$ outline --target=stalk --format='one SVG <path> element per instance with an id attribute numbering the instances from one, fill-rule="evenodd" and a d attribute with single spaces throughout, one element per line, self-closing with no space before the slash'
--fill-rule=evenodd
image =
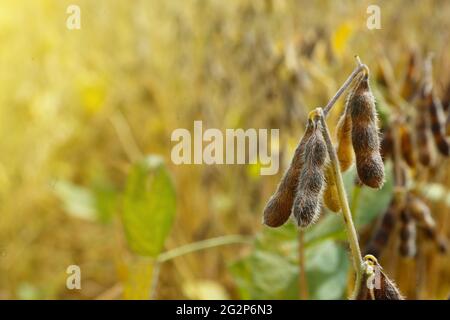
<path id="1" fill-rule="evenodd" d="M 299 269 L 299 296 L 300 300 L 307 300 L 308 298 L 308 287 L 306 274 L 305 263 L 305 256 L 304 251 L 305 253 L 304 238 L 304 230 L 300 229 L 298 233 L 298 247 Z"/>
<path id="2" fill-rule="evenodd" d="M 322 125 L 322 131 L 326 143 L 329 156 L 331 162 L 333 175 L 336 182 L 337 189 L 340 203 L 345 224 L 352 257 L 353 265 L 356 275 L 356 279 L 354 291 L 352 298 L 356 296 L 359 291 L 361 282 L 363 259 L 362 261 L 361 251 L 359 246 L 357 233 L 353 221 L 352 216 L 348 202 L 341 171 L 335 148 L 332 143 L 330 132 L 326 123 L 323 109 L 317 107 L 316 111 Z"/>
<path id="3" fill-rule="evenodd" d="M 366 65 L 361 63 L 359 56 L 355 56 L 355 60 L 356 59 L 358 64 L 357 66 L 336 93 L 329 101 L 325 107 L 323 108 L 323 112 L 325 119 L 336 102 L 339 98 L 345 91 L 350 85 L 357 75 L 362 71 L 363 71 L 367 74 L 369 73 L 369 69 Z"/>

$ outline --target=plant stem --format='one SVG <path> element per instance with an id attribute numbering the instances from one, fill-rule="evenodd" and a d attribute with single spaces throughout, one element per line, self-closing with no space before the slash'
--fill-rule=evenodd
<path id="1" fill-rule="evenodd" d="M 405 201 L 406 189 L 405 187 L 406 181 L 402 181 L 407 177 L 403 177 L 401 165 L 402 158 L 401 151 L 401 139 L 399 130 L 400 122 L 397 117 L 392 123 L 393 151 L 394 188 L 394 196 L 396 203 L 396 207 L 402 207 Z"/>
<path id="2" fill-rule="evenodd" d="M 125 117 L 119 110 L 109 118 L 116 132 L 120 142 L 129 160 L 133 162 L 142 158 L 143 154 L 139 148 L 131 130 L 130 126 Z"/>
<path id="3" fill-rule="evenodd" d="M 352 195 L 351 210 L 352 216 L 354 220 L 355 218 L 359 203 L 361 191 L 361 187 L 359 185 L 355 184 Z"/>
<path id="4" fill-rule="evenodd" d="M 159 277 L 159 273 L 161 264 L 165 262 L 183 255 L 206 249 L 224 245 L 237 244 L 251 244 L 252 242 L 250 238 L 245 236 L 237 235 L 229 235 L 227 236 L 217 237 L 196 242 L 181 246 L 165 252 L 159 255 L 156 260 L 153 261 L 153 268 L 151 286 L 149 296 L 150 294 L 150 299 L 155 299 L 156 290 Z"/>
<path id="5" fill-rule="evenodd" d="M 158 263 L 162 263 L 177 257 L 190 253 L 219 246 L 233 244 L 251 244 L 252 242 L 250 238 L 245 236 L 237 235 L 230 235 L 208 239 L 192 243 L 182 246 L 176 248 L 165 252 L 159 255 L 156 260 Z"/>
<path id="6" fill-rule="evenodd" d="M 305 266 L 305 257 L 304 250 L 305 252 L 304 239 L 304 231 L 303 229 L 299 229 L 298 236 L 298 247 L 299 269 L 299 296 L 300 300 L 307 300 L 308 298 L 308 287 Z"/>
<path id="7" fill-rule="evenodd" d="M 393 155 L 394 177 L 394 187 L 399 188 L 402 184 L 401 160 L 401 146 L 400 135 L 398 127 L 400 123 L 397 120 L 393 122 L 392 130 L 393 142 Z"/>
<path id="8" fill-rule="evenodd" d="M 355 57 L 357 61 L 358 65 L 353 71 L 341 87 L 336 93 L 329 101 L 325 107 L 324 106 L 323 111 L 324 117 L 326 117 L 336 102 L 339 98 L 350 85 L 356 76 L 363 70 L 368 74 L 369 70 L 367 66 L 364 64 L 362 64 L 358 56 L 355 56 Z"/>
<path id="9" fill-rule="evenodd" d="M 356 275 L 356 280 L 353 296 L 354 298 L 359 291 L 361 281 L 360 281 L 362 273 L 361 267 L 363 263 L 356 230 L 353 221 L 351 212 L 349 206 L 338 159 L 337 156 L 336 151 L 332 143 L 330 133 L 325 118 L 324 111 L 320 108 L 316 108 L 322 126 L 322 130 L 331 162 L 333 175 L 336 182 L 337 189 L 346 228 L 352 256 L 353 264 Z"/>
<path id="10" fill-rule="evenodd" d="M 151 284 L 149 295 L 150 300 L 155 300 L 156 298 L 156 291 L 159 278 L 160 267 L 160 263 L 156 262 L 153 265 L 152 275 L 152 279 Z"/>

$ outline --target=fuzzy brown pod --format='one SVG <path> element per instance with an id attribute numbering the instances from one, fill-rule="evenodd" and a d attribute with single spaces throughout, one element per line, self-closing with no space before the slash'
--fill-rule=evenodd
<path id="1" fill-rule="evenodd" d="M 403 158 L 407 164 L 410 168 L 415 168 L 416 164 L 416 157 L 414 145 L 412 140 L 412 136 L 410 131 L 406 122 L 403 122 L 400 126 L 399 130 L 400 138 L 401 153 Z"/>
<path id="2" fill-rule="evenodd" d="M 365 252 L 367 254 L 371 254 L 375 256 L 380 256 L 381 252 L 386 246 L 394 230 L 394 229 L 399 209 L 394 197 L 389 204 L 387 209 L 383 215 L 373 234 L 366 247 Z"/>
<path id="3" fill-rule="evenodd" d="M 377 260 L 373 255 L 366 255 L 363 259 L 363 274 L 361 278 L 360 289 L 355 298 L 357 300 L 403 300 L 405 299 L 395 284 L 384 272 Z"/>
<path id="4" fill-rule="evenodd" d="M 341 116 L 338 122 L 336 131 L 337 139 L 336 153 L 340 164 L 341 171 L 344 172 L 349 169 L 352 164 L 354 160 L 354 154 L 352 145 L 351 134 L 352 128 L 351 117 L 349 113 L 347 107 L 344 112 Z"/>
<path id="5" fill-rule="evenodd" d="M 442 103 L 444 111 L 448 114 L 450 114 L 449 112 L 450 110 L 450 81 L 448 82 L 446 87 L 443 91 L 444 93 L 442 99 Z"/>
<path id="6" fill-rule="evenodd" d="M 352 143 L 356 159 L 357 172 L 360 179 L 365 185 L 374 188 L 381 188 L 384 183 L 384 167 L 380 152 L 380 144 L 378 132 L 378 119 L 376 110 L 374 97 L 369 87 L 368 75 L 365 75 L 355 88 L 348 98 L 347 105 L 351 116 L 352 130 Z"/>
<path id="7" fill-rule="evenodd" d="M 418 60 L 417 53 L 413 51 L 410 53 L 407 70 L 401 91 L 401 95 L 404 99 L 408 101 L 412 99 L 417 88 L 419 83 L 418 78 L 417 64 Z"/>
<path id="8" fill-rule="evenodd" d="M 424 88 L 421 92 L 419 99 L 416 105 L 417 115 L 415 121 L 416 142 L 417 144 L 418 159 L 421 164 L 426 167 L 428 167 L 434 162 L 431 146 L 431 138 L 432 140 L 430 125 L 430 119 L 426 115 L 427 111 L 427 107 L 431 102 L 431 95 L 424 93 Z"/>
<path id="9" fill-rule="evenodd" d="M 450 155 L 450 143 L 447 139 L 444 126 L 445 122 L 443 108 L 440 100 L 434 95 L 433 96 L 431 102 L 429 106 L 429 111 L 431 124 L 431 128 L 436 147 L 441 154 L 447 157 Z"/>
<path id="10" fill-rule="evenodd" d="M 416 225 L 415 220 L 411 216 L 409 212 L 405 209 L 401 211 L 400 218 L 401 225 L 400 226 L 400 237 L 399 252 L 402 257 L 406 257 L 411 258 L 416 256 L 417 250 L 416 241 L 417 243 Z"/>
<path id="11" fill-rule="evenodd" d="M 307 227 L 316 221 L 320 215 L 322 194 L 325 181 L 324 172 L 327 155 L 327 148 L 322 134 L 320 122 L 316 122 L 314 130 L 306 143 L 303 158 L 304 164 L 300 173 L 298 185 L 294 201 L 293 209 L 293 213 L 299 227 Z"/>
<path id="12" fill-rule="evenodd" d="M 446 136 L 449 137 L 450 135 L 450 107 L 449 110 L 447 110 L 446 128 Z"/>
<path id="13" fill-rule="evenodd" d="M 327 165 L 327 166 L 325 170 L 325 175 L 326 185 L 325 190 L 323 194 L 323 198 L 325 206 L 329 209 L 334 212 L 339 212 L 341 208 L 336 182 L 333 173 L 333 169 L 331 165 Z"/>
<path id="14" fill-rule="evenodd" d="M 442 100 L 442 104 L 444 111 L 446 114 L 446 123 L 445 128 L 446 126 L 445 132 L 447 137 L 450 136 L 450 81 L 447 85 L 447 87 L 444 96 Z"/>
<path id="15" fill-rule="evenodd" d="M 303 166 L 303 161 L 305 149 L 305 146 L 310 137 L 315 130 L 315 125 L 312 120 L 308 120 L 307 126 L 305 132 L 296 149 L 290 165 L 284 174 L 274 194 L 272 195 L 263 211 L 263 223 L 270 227 L 278 227 L 284 224 L 289 218 L 291 214 L 295 195 L 301 170 Z"/>
<path id="16" fill-rule="evenodd" d="M 426 237 L 434 242 L 441 253 L 445 253 L 448 251 L 448 247 L 447 240 L 443 237 L 438 234 L 435 220 L 434 219 L 429 208 L 424 201 L 423 201 L 418 197 L 410 193 L 407 198 L 406 207 L 408 212 L 415 221 L 418 227 L 423 230 Z"/>

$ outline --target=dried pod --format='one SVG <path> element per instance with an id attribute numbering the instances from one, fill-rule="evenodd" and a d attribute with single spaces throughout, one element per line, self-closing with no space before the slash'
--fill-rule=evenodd
<path id="1" fill-rule="evenodd" d="M 418 86 L 419 80 L 418 82 L 417 61 L 417 56 L 416 52 L 412 51 L 409 57 L 408 66 L 403 85 L 401 91 L 401 95 L 405 100 L 409 101 L 414 95 Z"/>
<path id="2" fill-rule="evenodd" d="M 375 80 L 378 86 L 380 86 L 386 88 L 388 87 L 388 81 L 385 74 L 384 69 L 380 63 L 379 63 L 376 70 L 375 75 Z"/>
<path id="3" fill-rule="evenodd" d="M 408 212 L 415 221 L 418 227 L 423 230 L 427 238 L 435 242 L 440 252 L 443 253 L 447 252 L 447 243 L 446 239 L 438 234 L 435 221 L 432 216 L 431 212 L 428 206 L 421 199 L 411 194 L 407 198 L 406 209 L 407 207 Z"/>
<path id="4" fill-rule="evenodd" d="M 372 237 L 369 241 L 366 247 L 365 252 L 367 254 L 371 254 L 376 256 L 380 256 L 381 252 L 386 246 L 393 232 L 397 215 L 398 210 L 397 205 L 395 199 L 392 199 L 386 211 L 383 215 L 380 222 L 377 226 L 374 232 Z"/>
<path id="5" fill-rule="evenodd" d="M 362 268 L 363 270 L 363 275 L 361 278 L 360 288 L 355 298 L 357 300 L 404 300 L 404 298 L 392 280 L 387 277 L 377 260 L 373 255 L 366 255 L 363 260 L 364 260 Z"/>
<path id="6" fill-rule="evenodd" d="M 394 177 L 395 184 L 398 186 L 406 187 L 407 183 L 408 174 L 407 173 L 407 166 L 402 163 L 401 163 L 399 167 L 400 171 L 399 181 L 397 181 L 397 177 Z"/>
<path id="7" fill-rule="evenodd" d="M 339 160 L 341 171 L 344 172 L 352 165 L 354 158 L 351 136 L 352 125 L 351 121 L 351 117 L 349 113 L 347 107 L 344 112 L 341 116 L 338 122 L 337 127 L 337 144 L 336 148 L 337 156 Z"/>
<path id="8" fill-rule="evenodd" d="M 449 82 L 446 89 L 445 94 L 442 100 L 442 104 L 443 108 L 447 115 L 446 122 L 446 136 L 450 136 L 450 82 Z"/>
<path id="9" fill-rule="evenodd" d="M 311 119 L 307 124 L 306 130 L 295 151 L 293 158 L 289 167 L 283 176 L 278 186 L 276 191 L 269 200 L 264 210 L 263 219 L 265 225 L 272 227 L 278 227 L 284 224 L 288 219 L 291 214 L 295 195 L 297 188 L 298 180 L 303 164 L 303 156 L 305 149 L 305 145 L 313 132 L 315 126 Z"/>
<path id="10" fill-rule="evenodd" d="M 381 188 L 384 182 L 384 167 L 380 152 L 380 146 L 377 123 L 378 122 L 374 98 L 369 86 L 368 77 L 366 74 L 356 87 L 354 91 L 349 97 L 347 101 L 347 106 L 351 115 L 352 129 L 352 143 L 356 158 L 356 162 L 358 175 L 362 182 L 366 185 L 373 188 Z"/>
<path id="11" fill-rule="evenodd" d="M 399 131 L 400 137 L 401 153 L 403 158 L 410 168 L 415 168 L 416 164 L 416 159 L 413 145 L 412 138 L 410 131 L 406 123 L 402 123 L 400 126 Z"/>
<path id="12" fill-rule="evenodd" d="M 447 137 L 450 136 L 450 107 L 449 110 L 447 110 L 446 128 L 446 135 Z"/>
<path id="13" fill-rule="evenodd" d="M 303 159 L 304 164 L 300 173 L 298 185 L 294 201 L 293 209 L 294 217 L 296 218 L 298 226 L 302 227 L 306 227 L 315 222 L 319 217 L 321 206 L 321 200 L 325 179 L 324 174 L 324 170 L 327 154 L 327 147 L 322 135 L 320 122 L 315 123 L 315 129 L 306 143 Z"/>
<path id="14" fill-rule="evenodd" d="M 380 151 L 383 161 L 386 161 L 386 159 L 392 156 L 393 152 L 393 141 L 392 132 L 390 127 L 386 126 L 387 127 L 382 128 L 381 132 L 382 136 L 381 142 Z"/>
<path id="15" fill-rule="evenodd" d="M 444 94 L 442 99 L 442 103 L 444 111 L 448 113 L 449 111 L 450 113 L 450 82 L 448 82 L 447 85 L 446 89 L 444 90 Z"/>
<path id="16" fill-rule="evenodd" d="M 408 211 L 404 209 L 400 215 L 401 226 L 400 224 L 400 240 L 399 251 L 401 256 L 406 257 L 415 257 L 417 250 L 416 243 L 417 239 L 416 234 L 416 224 L 414 220 Z"/>
<path id="17" fill-rule="evenodd" d="M 422 165 L 427 167 L 431 165 L 433 161 L 432 155 L 431 144 L 431 139 L 430 124 L 429 117 L 425 116 L 427 107 L 431 101 L 431 95 L 423 93 L 423 89 L 418 102 L 416 105 L 417 115 L 415 124 L 416 134 L 416 138 L 418 154 L 418 160 Z"/>
<path id="18" fill-rule="evenodd" d="M 325 206 L 329 209 L 334 212 L 337 212 L 341 210 L 340 204 L 336 182 L 333 174 L 333 170 L 331 165 L 327 165 L 326 169 L 325 170 L 325 175 L 326 185 L 325 190 L 323 194 L 323 198 Z"/>
<path id="19" fill-rule="evenodd" d="M 432 100 L 429 106 L 430 117 L 431 123 L 431 128 L 436 146 L 440 153 L 445 156 L 450 156 L 450 144 L 446 137 L 445 133 L 444 122 L 445 122 L 444 118 L 444 114 L 442 105 L 440 101 L 437 97 L 433 95 Z"/>

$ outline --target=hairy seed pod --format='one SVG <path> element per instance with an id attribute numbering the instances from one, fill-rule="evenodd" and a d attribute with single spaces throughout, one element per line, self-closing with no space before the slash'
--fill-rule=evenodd
<path id="1" fill-rule="evenodd" d="M 411 216 L 408 211 L 404 209 L 400 215 L 401 226 L 400 224 L 400 239 L 399 252 L 401 256 L 406 257 L 415 257 L 417 252 L 416 243 L 417 239 L 416 234 L 416 225 L 414 220 Z"/>
<path id="2" fill-rule="evenodd" d="M 385 160 L 392 156 L 393 152 L 393 141 L 392 132 L 390 127 L 386 126 L 387 127 L 382 128 L 381 132 L 382 136 L 380 151 L 383 161 L 387 161 Z"/>
<path id="3" fill-rule="evenodd" d="M 306 130 L 295 151 L 293 158 L 289 167 L 283 176 L 278 186 L 276 191 L 269 200 L 264 210 L 263 216 L 264 224 L 271 227 L 278 227 L 284 224 L 288 219 L 291 214 L 295 195 L 297 188 L 298 180 L 303 164 L 303 156 L 305 149 L 305 145 L 313 132 L 315 126 L 311 119 L 307 124 Z"/>
<path id="4" fill-rule="evenodd" d="M 407 171 L 408 171 L 407 166 L 402 163 L 400 165 L 400 181 L 395 181 L 395 176 L 394 179 L 395 183 L 399 186 L 404 187 L 406 187 L 407 183 L 408 176 Z"/>
<path id="5" fill-rule="evenodd" d="M 384 167 L 380 152 L 380 146 L 377 123 L 378 122 L 374 98 L 369 86 L 367 74 L 359 83 L 352 94 L 348 98 L 348 107 L 351 115 L 352 131 L 352 143 L 356 158 L 357 172 L 359 177 L 364 184 L 373 188 L 381 188 L 384 182 Z"/>
<path id="6" fill-rule="evenodd" d="M 328 164 L 325 170 L 325 175 L 326 185 L 325 190 L 323 194 L 323 198 L 325 206 L 329 209 L 334 212 L 337 212 L 341 210 L 340 203 L 336 182 L 334 178 L 332 166 Z"/>
<path id="7" fill-rule="evenodd" d="M 402 123 L 399 129 L 400 137 L 401 153 L 403 158 L 410 168 L 415 168 L 416 162 L 416 158 L 413 145 L 412 138 L 411 134 L 408 127 L 406 123 Z"/>
<path id="8" fill-rule="evenodd" d="M 316 122 L 316 127 L 313 133 L 309 138 L 306 144 L 303 158 L 304 164 L 300 173 L 298 185 L 294 201 L 293 212 L 299 227 L 307 227 L 316 221 L 319 216 L 321 207 L 320 200 L 322 196 L 323 188 L 325 179 L 324 174 L 324 170 L 327 154 L 327 147 L 322 135 L 320 123 Z"/>
<path id="9" fill-rule="evenodd" d="M 373 234 L 366 247 L 365 252 L 367 254 L 371 254 L 376 256 L 380 256 L 382 250 L 385 248 L 394 229 L 395 224 L 398 210 L 397 205 L 395 199 L 392 199 L 387 209 L 383 215 L 380 222 L 377 226 Z"/>
<path id="10" fill-rule="evenodd" d="M 412 51 L 410 54 L 408 64 L 407 70 L 404 81 L 401 91 L 401 95 L 405 100 L 409 101 L 413 97 L 418 85 L 417 72 L 417 56 L 416 52 Z"/>
<path id="11" fill-rule="evenodd" d="M 449 137 L 450 135 L 450 107 L 447 111 L 446 127 L 446 136 Z"/>
<path id="12" fill-rule="evenodd" d="M 444 118 L 442 105 L 439 99 L 435 96 L 433 96 L 432 100 L 429 106 L 430 117 L 431 123 L 431 128 L 436 146 L 440 153 L 445 156 L 450 156 L 450 144 L 445 135 L 444 130 Z"/>
<path id="13" fill-rule="evenodd" d="M 377 260 L 373 255 L 366 255 L 363 259 L 362 274 L 359 293 L 357 293 L 356 300 L 404 300 L 404 298 L 395 284 L 384 272 Z"/>
<path id="14" fill-rule="evenodd" d="M 418 227 L 422 229 L 427 238 L 436 243 L 438 250 L 442 253 L 447 252 L 447 240 L 443 237 L 438 234 L 435 221 L 428 206 L 419 198 L 410 194 L 407 199 L 406 207 L 411 216 L 415 221 Z"/>
<path id="15" fill-rule="evenodd" d="M 425 92 L 422 89 L 418 103 L 416 105 L 417 112 L 417 116 L 415 120 L 416 138 L 417 147 L 418 153 L 418 159 L 421 164 L 426 167 L 430 166 L 433 162 L 431 146 L 431 138 L 430 122 L 429 117 L 425 116 L 427 112 L 427 107 L 431 102 L 431 95 L 423 93 Z"/>
<path id="16" fill-rule="evenodd" d="M 450 112 L 450 82 L 448 82 L 447 85 L 446 90 L 445 88 L 443 99 L 442 97 L 442 102 L 443 108 L 445 112 Z"/>
<path id="17" fill-rule="evenodd" d="M 449 135 L 450 137 L 450 81 L 447 85 L 447 87 L 444 96 L 442 100 L 442 104 L 443 108 L 447 115 L 446 120 L 446 130 L 445 130 L 447 138 Z"/>
<path id="18" fill-rule="evenodd" d="M 338 122 L 337 127 L 337 144 L 336 151 L 337 155 L 340 165 L 341 171 L 344 172 L 349 169 L 352 164 L 354 159 L 354 155 L 351 138 L 352 125 L 351 121 L 351 117 L 349 113 L 347 107 L 344 112 L 341 116 Z"/>

